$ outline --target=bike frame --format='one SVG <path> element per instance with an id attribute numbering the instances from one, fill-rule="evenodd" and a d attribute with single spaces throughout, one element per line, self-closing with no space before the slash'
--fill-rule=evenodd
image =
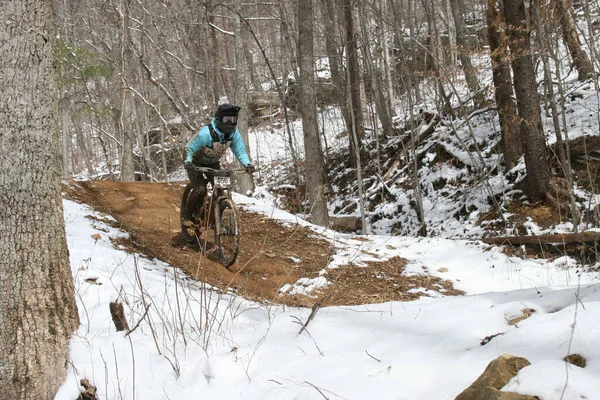
<path id="1" fill-rule="evenodd" d="M 221 215 L 220 214 L 220 202 L 224 199 L 231 199 L 231 188 L 222 186 L 218 182 L 218 177 L 225 177 L 229 178 L 233 172 L 245 171 L 243 169 L 225 170 L 219 170 L 207 167 L 200 167 L 198 166 L 193 168 L 197 172 L 202 172 L 211 175 L 213 179 L 211 183 L 212 189 L 212 193 L 205 196 L 204 203 L 202 206 L 203 210 L 203 220 L 205 223 L 206 227 L 210 226 L 214 219 L 215 225 L 219 223 Z"/>
<path id="2" fill-rule="evenodd" d="M 194 171 L 205 173 L 211 176 L 208 177 L 212 187 L 212 193 L 207 193 L 201 206 L 197 211 L 200 215 L 201 220 L 195 219 L 195 237 L 199 240 L 206 240 L 202 238 L 214 223 L 215 242 L 218 253 L 219 260 L 226 268 L 234 263 L 237 257 L 239 246 L 239 224 L 237 207 L 231 197 L 231 173 L 244 170 L 218 170 L 206 167 L 195 167 Z M 233 223 L 222 226 L 222 214 L 228 209 L 233 212 L 233 216 L 228 218 L 233 218 Z M 186 237 L 190 238 L 188 228 L 181 226 L 185 241 L 191 242 Z M 231 238 L 231 243 L 227 238 Z M 225 238 L 226 243 L 222 243 Z M 182 205 L 184 201 L 182 198 Z"/>

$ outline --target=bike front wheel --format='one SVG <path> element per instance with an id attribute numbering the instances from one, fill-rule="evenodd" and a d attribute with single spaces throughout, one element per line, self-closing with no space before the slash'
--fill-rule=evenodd
<path id="1" fill-rule="evenodd" d="M 220 201 L 217 214 L 218 218 L 215 222 L 215 241 L 218 251 L 218 255 L 219 261 L 223 266 L 228 267 L 232 265 L 236 260 L 238 253 L 240 240 L 239 217 L 237 208 L 234 202 L 227 198 Z"/>

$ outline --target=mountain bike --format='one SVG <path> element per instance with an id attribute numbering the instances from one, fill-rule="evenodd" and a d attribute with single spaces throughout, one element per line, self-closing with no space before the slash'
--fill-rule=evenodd
<path id="1" fill-rule="evenodd" d="M 240 241 L 240 227 L 238 209 L 231 197 L 231 174 L 239 170 L 218 170 L 206 167 L 195 166 L 193 170 L 204 173 L 209 178 L 214 178 L 206 186 L 212 186 L 212 193 L 208 192 L 204 197 L 204 201 L 196 205 L 192 218 L 193 227 L 184 226 L 182 219 L 181 228 L 183 238 L 188 244 L 197 243 L 202 251 L 207 251 L 207 238 L 210 230 L 214 230 L 214 241 L 218 262 L 227 267 L 231 266 L 236 260 L 238 254 Z M 187 184 L 182 196 L 180 212 L 182 217 L 186 206 L 188 197 L 193 189 L 192 184 Z"/>

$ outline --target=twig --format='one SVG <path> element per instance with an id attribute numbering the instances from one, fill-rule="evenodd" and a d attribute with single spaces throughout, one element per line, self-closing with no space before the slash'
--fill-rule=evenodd
<path id="1" fill-rule="evenodd" d="M 378 362 L 380 362 L 382 361 L 378 359 L 370 354 L 369 353 L 367 350 L 365 350 L 366 354 L 370 357 Z"/>
<path id="2" fill-rule="evenodd" d="M 142 320 L 144 320 L 152 304 L 148 304 L 146 307 L 146 309 L 143 315 L 133 328 L 126 333 L 124 337 L 128 336 L 134 331 L 138 328 Z"/>
<path id="3" fill-rule="evenodd" d="M 325 399 L 329 400 L 329 399 L 318 387 L 311 383 L 307 381 L 305 381 L 303 382 L 309 385 L 319 392 Z"/>
<path id="4" fill-rule="evenodd" d="M 332 293 L 331 291 L 330 293 L 322 298 L 313 305 L 311 312 L 305 323 L 303 325 L 298 334 L 298 335 L 302 334 L 312 319 L 313 319 L 317 312 L 322 306 L 324 302 L 328 300 L 331 297 Z"/>

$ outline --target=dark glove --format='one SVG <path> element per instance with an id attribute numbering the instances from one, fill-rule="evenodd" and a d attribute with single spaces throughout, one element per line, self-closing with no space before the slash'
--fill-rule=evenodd
<path id="1" fill-rule="evenodd" d="M 246 173 L 251 174 L 253 174 L 256 170 L 256 168 L 252 165 L 251 164 L 246 166 L 245 165 L 245 169 Z"/>
<path id="2" fill-rule="evenodd" d="M 186 170 L 190 170 L 190 171 L 194 169 L 194 166 L 192 162 L 186 162 L 184 163 L 184 167 Z"/>

